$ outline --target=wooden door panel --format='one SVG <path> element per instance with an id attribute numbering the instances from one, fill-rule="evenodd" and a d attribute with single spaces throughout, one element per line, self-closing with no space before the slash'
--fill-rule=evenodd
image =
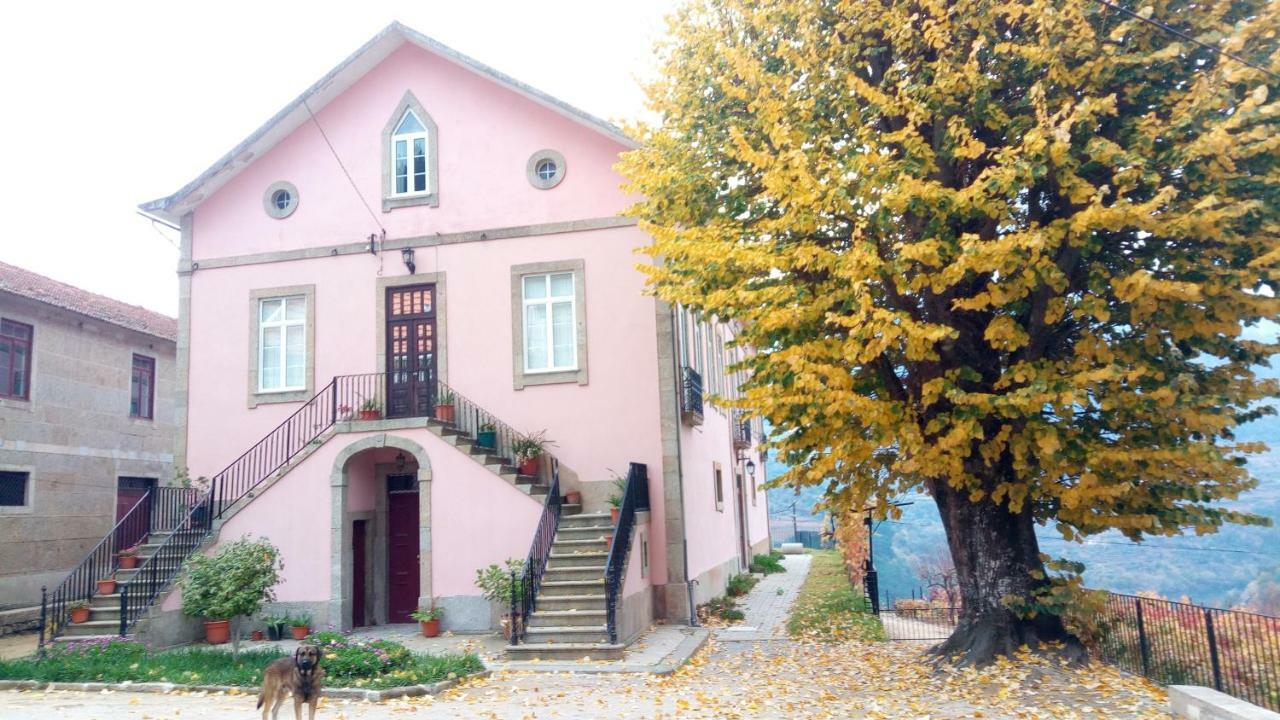
<path id="1" fill-rule="evenodd" d="M 388 494 L 388 623 L 411 623 L 410 614 L 416 609 L 420 584 L 419 529 L 418 525 L 419 495 L 415 492 L 396 492 Z"/>
<path id="2" fill-rule="evenodd" d="M 386 337 L 387 357 L 387 417 L 418 417 L 430 415 L 434 400 L 436 373 L 436 350 L 434 302 L 434 285 L 388 288 Z"/>

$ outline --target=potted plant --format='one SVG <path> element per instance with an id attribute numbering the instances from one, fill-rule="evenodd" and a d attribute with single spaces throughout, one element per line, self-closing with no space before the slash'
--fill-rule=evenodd
<path id="1" fill-rule="evenodd" d="M 476 443 L 479 447 L 491 449 L 495 448 L 496 444 L 496 430 L 493 422 L 485 422 L 480 424 L 478 430 Z"/>
<path id="2" fill-rule="evenodd" d="M 283 616 L 273 615 L 265 617 L 264 620 L 268 639 L 274 641 L 284 640 L 286 636 L 287 618 Z"/>
<path id="3" fill-rule="evenodd" d="M 114 593 L 117 583 L 113 576 L 107 578 L 99 579 L 97 582 L 97 594 L 102 595 L 110 595 Z"/>
<path id="4" fill-rule="evenodd" d="M 339 419 L 346 421 L 350 421 L 353 417 L 352 407 L 348 404 L 344 403 L 337 406 L 337 412 Z"/>
<path id="5" fill-rule="evenodd" d="M 519 436 L 514 442 L 512 448 L 518 467 L 519 474 L 529 476 L 537 476 L 539 472 L 540 459 L 547 446 L 552 444 L 545 439 L 546 430 L 531 434 Z"/>
<path id="6" fill-rule="evenodd" d="M 359 419 L 365 421 L 377 420 L 381 418 L 381 405 L 374 399 L 367 399 L 360 405 L 359 414 Z"/>
<path id="7" fill-rule="evenodd" d="M 230 638 L 233 644 L 233 653 L 239 654 L 239 619 L 259 613 L 263 602 L 274 600 L 273 587 L 279 583 L 282 566 L 279 550 L 267 540 L 245 537 L 225 544 L 212 555 L 197 553 L 185 561 L 179 583 L 182 593 L 182 610 L 187 616 L 204 618 L 206 638 L 210 644 L 224 643 Z"/>
<path id="8" fill-rule="evenodd" d="M 288 622 L 291 631 L 293 639 L 300 641 L 305 639 L 310 633 L 310 625 L 311 619 L 309 615 L 304 614 L 292 617 Z"/>
<path id="9" fill-rule="evenodd" d="M 77 601 L 68 604 L 67 608 L 70 614 L 71 622 L 77 624 L 87 622 L 90 616 L 90 605 L 88 601 Z"/>
<path id="10" fill-rule="evenodd" d="M 582 500 L 581 491 L 567 491 L 564 496 L 564 502 L 567 504 L 580 505 Z"/>
<path id="11" fill-rule="evenodd" d="M 607 546 L 611 547 L 614 538 L 614 534 L 611 530 L 602 534 L 601 538 L 605 542 Z"/>
<path id="12" fill-rule="evenodd" d="M 139 560 L 139 549 L 137 545 L 118 551 L 119 567 L 122 569 L 131 569 L 136 568 Z"/>
<path id="13" fill-rule="evenodd" d="M 611 522 L 616 525 L 620 516 L 620 510 L 626 490 L 626 480 L 615 473 L 613 477 L 614 492 L 609 496 L 608 500 L 611 510 L 610 509 Z"/>
<path id="14" fill-rule="evenodd" d="M 251 633 L 251 641 L 262 641 L 264 638 L 264 634 L 262 630 L 253 630 Z"/>
<path id="15" fill-rule="evenodd" d="M 518 624 L 518 618 L 512 619 L 510 612 L 512 594 L 520 595 L 523 587 L 523 561 L 516 558 L 509 558 L 505 563 L 505 567 L 494 564 L 477 570 L 475 584 L 482 591 L 482 595 L 501 613 L 500 622 L 505 639 L 510 640 L 513 627 Z"/>
<path id="16" fill-rule="evenodd" d="M 442 608 L 433 607 L 431 608 L 420 608 L 409 616 L 420 623 L 422 635 L 426 638 L 430 638 L 439 636 L 440 630 L 440 620 L 443 614 Z"/>
<path id="17" fill-rule="evenodd" d="M 455 422 L 455 413 L 454 396 L 451 391 L 444 389 L 437 398 L 435 406 L 435 418 L 441 422 L 447 423 L 451 424 Z"/>

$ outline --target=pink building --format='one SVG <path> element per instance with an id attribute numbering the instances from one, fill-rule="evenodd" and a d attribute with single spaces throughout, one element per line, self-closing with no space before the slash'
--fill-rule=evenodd
<path id="1" fill-rule="evenodd" d="M 734 394 L 732 327 L 703 321 L 644 294 L 637 251 L 649 238 L 621 213 L 631 202 L 612 166 L 634 143 L 614 127 L 398 24 L 390 25 L 187 186 L 141 209 L 181 227 L 178 463 L 211 484 L 177 534 L 158 533 L 148 564 L 167 579 L 183 554 L 249 534 L 267 537 L 282 549 L 286 572 L 276 611 L 309 612 L 317 626 L 349 627 L 406 621 L 416 606 L 442 606 L 445 629 L 487 631 L 503 613 L 475 585 L 477 569 L 519 558 L 532 582 L 522 652 L 551 655 L 549 642 L 578 657 L 585 643 L 599 656 L 628 642 L 655 620 L 687 624 L 691 606 L 723 593 L 727 580 L 770 544 L 758 426 L 702 397 Z M 180 597 L 162 581 L 149 588 L 137 580 L 122 624 L 165 642 L 193 630 L 179 615 Z M 542 430 L 552 443 L 534 465 L 519 468 L 519 440 Z M 608 513 L 612 494 L 626 495 L 616 528 Z"/>

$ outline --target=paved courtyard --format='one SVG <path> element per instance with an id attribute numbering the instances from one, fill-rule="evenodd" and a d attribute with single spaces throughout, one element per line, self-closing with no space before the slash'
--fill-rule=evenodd
<path id="1" fill-rule="evenodd" d="M 788 556 L 788 572 L 767 577 L 741 603 L 747 617 L 740 627 L 719 629 L 700 652 L 675 673 L 599 672 L 597 663 L 582 663 L 590 672 L 498 669 L 488 678 L 469 682 L 440 696 L 374 703 L 325 699 L 318 716 L 322 720 L 356 720 L 403 717 L 431 719 L 476 718 L 487 720 L 668 720 L 679 718 L 843 719 L 942 718 L 1037 719 L 1166 718 L 1164 693 L 1145 681 L 1124 676 L 1109 667 L 1067 669 L 1046 661 L 998 665 L 984 671 L 936 669 L 924 654 L 925 647 L 911 643 L 824 643 L 784 639 L 787 613 L 808 568 L 808 557 Z M 167 695 L 118 692 L 0 691 L 0 718 L 7 720 L 100 720 L 218 720 L 256 717 L 254 695 L 177 692 Z M 432 641 L 440 649 L 471 643 L 497 667 L 492 640 L 458 637 Z M 642 646 L 631 658 L 636 664 L 659 653 Z"/>

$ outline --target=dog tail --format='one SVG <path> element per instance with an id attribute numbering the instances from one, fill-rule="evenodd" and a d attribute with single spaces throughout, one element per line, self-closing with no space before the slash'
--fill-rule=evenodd
<path id="1" fill-rule="evenodd" d="M 257 701 L 256 708 L 260 709 L 263 706 L 265 698 L 265 693 L 260 692 L 259 696 Z"/>

